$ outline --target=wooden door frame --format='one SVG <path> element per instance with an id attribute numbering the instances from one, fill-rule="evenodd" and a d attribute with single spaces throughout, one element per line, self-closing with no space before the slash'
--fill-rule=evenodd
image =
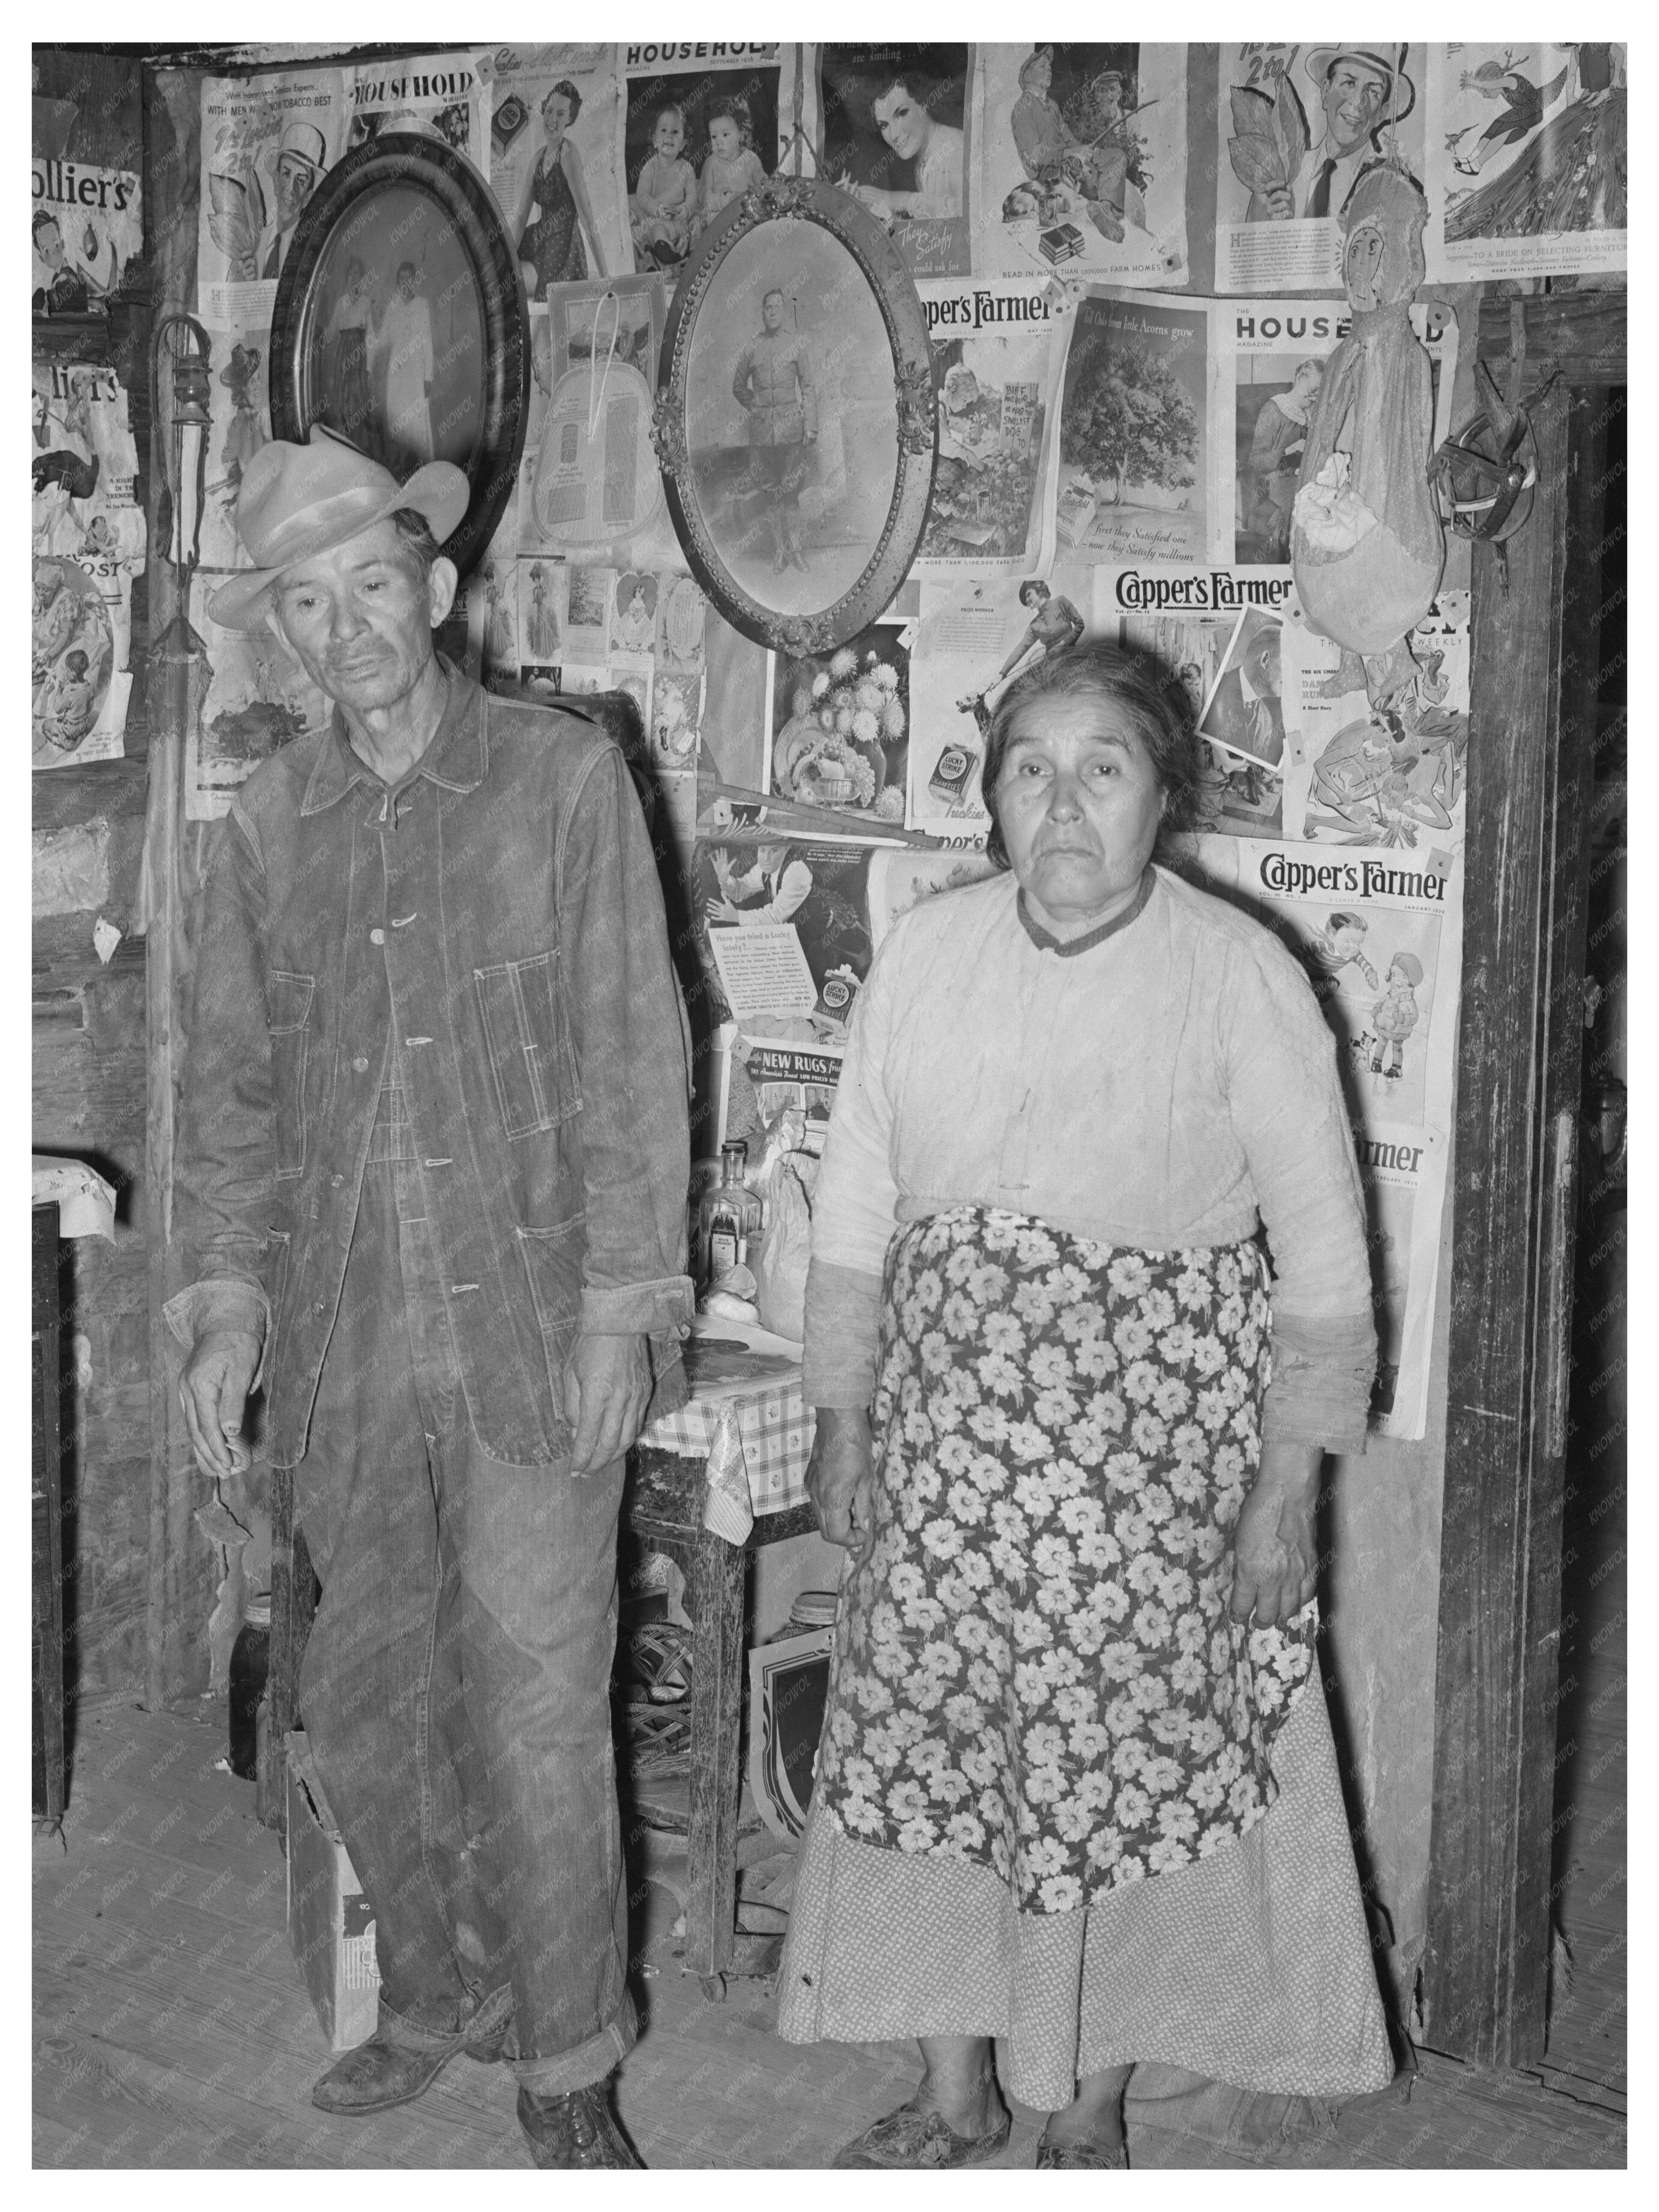
<path id="1" fill-rule="evenodd" d="M 1626 380 L 1623 289 L 1483 305 L 1480 348 L 1503 384 L 1514 371 L 1525 394 L 1560 372 L 1533 410 L 1540 473 L 1532 516 L 1509 546 L 1507 585 L 1496 552 L 1474 552 L 1462 1012 L 1459 1040 L 1447 1429 L 1440 1567 L 1428 1936 L 1421 1990 L 1424 2040 L 1433 2047 L 1488 2067 L 1534 2065 L 1544 2055 L 1550 1936 L 1553 1790 L 1583 1007 L 1589 802 L 1594 770 L 1607 386 Z"/>

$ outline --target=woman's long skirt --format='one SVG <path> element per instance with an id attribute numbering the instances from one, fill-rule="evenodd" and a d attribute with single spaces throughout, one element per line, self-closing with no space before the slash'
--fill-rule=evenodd
<path id="1" fill-rule="evenodd" d="M 901 1231 L 890 1250 L 876 1407 L 875 1539 L 869 1560 L 849 1573 L 781 1986 L 779 2032 L 792 2041 L 973 2033 L 1008 2038 L 1005 2084 L 1023 2101 L 1050 2109 L 1069 2103 L 1077 2073 L 1153 2058 L 1249 2088 L 1312 2095 L 1355 2094 L 1384 2086 L 1393 2071 L 1315 1660 L 1313 1605 L 1285 1628 L 1260 1629 L 1231 1620 L 1231 1532 L 1258 1463 L 1270 1320 L 1265 1262 L 1253 1243 L 1152 1255 L 1098 1245 L 1006 1211 L 957 1207 Z"/>

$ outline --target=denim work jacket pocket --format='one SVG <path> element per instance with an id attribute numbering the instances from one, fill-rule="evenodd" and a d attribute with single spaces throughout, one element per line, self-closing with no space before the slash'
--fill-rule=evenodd
<path id="1" fill-rule="evenodd" d="M 275 1124 L 276 1174 L 278 1180 L 299 1176 L 303 1171 L 306 1158 L 306 1091 L 310 1018 L 316 987 L 313 976 L 272 969 L 266 978 L 267 1022 L 270 1042 L 273 1115 Z"/>
<path id="2" fill-rule="evenodd" d="M 566 1368 L 580 1316 L 586 1216 L 584 1212 L 553 1227 L 535 1229 L 519 1226 L 514 1232 L 527 1280 L 541 1339 L 556 1422 L 563 1425 L 562 1441 L 568 1442 L 568 1426 L 564 1421 Z"/>
<path id="3" fill-rule="evenodd" d="M 473 970 L 492 1081 L 506 1135 L 511 1139 L 550 1129 L 580 1112 L 581 1102 L 566 1010 L 559 985 L 556 948 L 523 960 L 504 962 Z"/>

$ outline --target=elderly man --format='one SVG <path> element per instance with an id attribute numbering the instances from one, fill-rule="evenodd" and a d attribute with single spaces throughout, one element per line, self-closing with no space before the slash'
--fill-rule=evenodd
<path id="1" fill-rule="evenodd" d="M 286 125 L 281 135 L 275 169 L 276 205 L 274 216 L 261 236 L 258 258 L 259 275 L 265 279 L 278 277 L 286 261 L 294 232 L 323 173 L 326 151 L 323 133 L 313 125 L 298 120 Z"/>
<path id="2" fill-rule="evenodd" d="M 465 476 L 434 462 L 400 487 L 381 466 L 316 428 L 307 447 L 273 441 L 246 465 L 236 516 L 252 566 L 209 602 L 222 626 L 265 629 L 336 703 L 332 720 L 262 764 L 234 798 L 207 882 L 175 1187 L 176 1218 L 194 1279 L 167 1310 L 188 1352 L 180 1393 L 198 1466 L 216 1478 L 246 1462 L 245 1401 L 263 1382 L 270 1459 L 288 1468 L 323 1593 L 299 1688 L 309 1747 L 374 1913 L 380 1994 L 377 2033 L 322 2076 L 313 2099 L 330 2113 L 367 2114 L 417 2096 L 458 2052 L 514 2063 L 520 2118 L 539 2166 L 638 2166 L 606 2106 L 605 2083 L 637 2032 L 625 1984 L 626 1911 L 609 1713 L 623 1454 L 648 1413 L 684 1401 L 678 1344 L 692 1310 L 684 1228 L 689 1157 L 683 1024 L 653 862 L 623 755 L 583 719 L 489 697 L 433 651 L 458 575 L 437 549 L 467 507 Z"/>
<path id="3" fill-rule="evenodd" d="M 1379 155 L 1374 135 L 1384 124 L 1398 124 L 1414 105 L 1414 87 L 1401 68 L 1382 52 L 1364 47 L 1316 46 L 1308 52 L 1304 66 L 1324 117 L 1291 182 L 1252 194 L 1247 210 L 1248 221 L 1338 216 L 1364 165 Z"/>
<path id="4" fill-rule="evenodd" d="M 770 288 L 762 297 L 763 331 L 741 349 L 733 373 L 732 394 L 748 411 L 750 457 L 748 485 L 766 492 L 775 570 L 781 573 L 792 565 L 804 571 L 807 566 L 799 536 L 799 494 L 806 477 L 806 449 L 816 443 L 817 430 L 817 395 L 810 350 L 800 336 L 785 331 L 786 300 L 781 289 Z"/>

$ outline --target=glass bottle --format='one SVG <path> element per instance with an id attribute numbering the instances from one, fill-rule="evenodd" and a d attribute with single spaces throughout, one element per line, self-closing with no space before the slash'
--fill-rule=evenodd
<path id="1" fill-rule="evenodd" d="M 760 1200 L 744 1183 L 747 1144 L 739 1140 L 721 1146 L 722 1180 L 705 1191 L 699 1206 L 699 1239 L 704 1282 L 714 1282 L 737 1265 L 749 1265 L 751 1243 L 757 1250 L 763 1211 Z"/>

